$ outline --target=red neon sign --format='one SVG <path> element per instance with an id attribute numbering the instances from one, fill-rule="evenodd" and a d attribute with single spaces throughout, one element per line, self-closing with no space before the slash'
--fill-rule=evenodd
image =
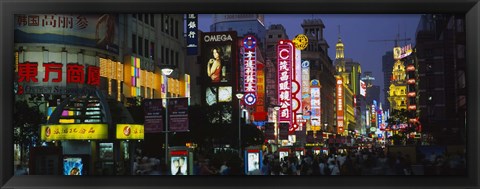
<path id="1" fill-rule="evenodd" d="M 277 57 L 278 65 L 277 63 L 278 83 L 278 104 L 280 105 L 279 116 L 279 122 L 288 122 L 291 127 L 292 125 L 292 75 L 293 77 L 292 70 L 292 65 L 294 62 L 294 50 L 292 42 L 288 40 L 280 40 L 277 46 Z"/>
<path id="2" fill-rule="evenodd" d="M 87 80 L 85 83 L 85 66 L 75 63 L 70 63 L 66 65 L 67 84 L 72 83 L 87 84 L 96 86 L 100 86 L 100 68 L 97 66 L 87 66 Z M 38 83 L 38 63 L 27 62 L 23 63 L 18 63 L 18 75 L 19 77 L 18 82 L 31 82 Z M 55 63 L 44 63 L 41 65 L 45 68 L 44 76 L 41 82 L 48 82 L 50 81 L 56 83 L 62 82 L 63 74 L 63 64 L 59 63 Z"/>

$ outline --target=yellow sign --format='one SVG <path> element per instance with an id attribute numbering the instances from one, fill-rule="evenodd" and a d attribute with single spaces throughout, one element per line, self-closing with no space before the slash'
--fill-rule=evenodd
<path id="1" fill-rule="evenodd" d="M 119 139 L 126 139 L 139 140 L 143 140 L 144 138 L 144 125 L 136 124 L 117 124 L 116 129 L 116 138 Z"/>
<path id="2" fill-rule="evenodd" d="M 57 124 L 53 125 L 41 125 L 41 140 L 45 141 L 62 140 L 89 140 L 108 139 L 108 124 Z"/>
<path id="3" fill-rule="evenodd" d="M 292 41 L 294 44 L 296 49 L 300 50 L 304 50 L 308 45 L 308 38 L 307 36 L 303 34 L 300 34 L 296 36 Z"/>

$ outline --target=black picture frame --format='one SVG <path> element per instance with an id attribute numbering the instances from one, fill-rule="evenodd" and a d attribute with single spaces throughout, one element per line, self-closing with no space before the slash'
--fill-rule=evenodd
<path id="1" fill-rule="evenodd" d="M 478 146 L 479 126 L 478 78 L 480 57 L 478 53 L 480 44 L 480 3 L 476 0 L 298 0 L 294 1 L 280 0 L 249 0 L 235 1 L 213 0 L 142 0 L 138 1 L 130 0 L 111 1 L 101 0 L 92 1 L 70 0 L 33 1 L 27 0 L 2 0 L 0 4 L 0 55 L 1 59 L 0 116 L 0 178 L 0 185 L 5 188 L 111 188 L 238 188 L 360 188 L 478 188 L 479 168 L 478 164 L 479 154 Z M 82 177 L 46 176 L 14 176 L 13 163 L 13 131 L 12 127 L 13 91 L 13 64 L 7 64 L 13 61 L 13 42 L 14 14 L 31 13 L 97 13 L 101 12 L 122 13 L 142 12 L 159 13 L 306 13 L 344 13 L 348 14 L 357 13 L 393 13 L 397 14 L 412 13 L 466 13 L 467 43 L 467 95 L 469 101 L 467 115 L 468 139 L 467 157 L 468 177 L 425 176 L 419 177 L 401 177 L 377 176 L 359 177 L 349 176 L 316 178 L 318 177 L 259 177 L 255 176 L 243 177 L 174 177 L 170 176 L 160 177 L 140 177 L 136 176 L 100 177 L 86 176 Z"/>

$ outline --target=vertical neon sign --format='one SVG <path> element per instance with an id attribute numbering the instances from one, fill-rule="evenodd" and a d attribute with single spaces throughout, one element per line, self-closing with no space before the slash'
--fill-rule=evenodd
<path id="1" fill-rule="evenodd" d="M 244 100 L 246 105 L 251 106 L 255 104 L 257 100 L 257 77 L 256 54 L 256 50 L 255 52 L 256 45 L 256 41 L 255 37 L 251 36 L 246 36 L 243 41 L 244 49 L 243 57 L 244 67 L 244 89 L 245 95 Z"/>
<path id="2" fill-rule="evenodd" d="M 337 131 L 339 134 L 344 132 L 344 111 L 343 92 L 343 81 L 341 77 L 337 77 L 336 82 L 337 101 Z"/>
<path id="3" fill-rule="evenodd" d="M 279 116 L 279 122 L 286 122 L 290 124 L 290 128 L 292 125 L 292 92 L 291 94 L 292 88 L 292 65 L 294 62 L 294 50 L 292 42 L 288 40 L 280 40 L 277 46 L 277 58 L 278 64 L 277 62 L 278 84 L 278 104 L 280 105 Z"/>

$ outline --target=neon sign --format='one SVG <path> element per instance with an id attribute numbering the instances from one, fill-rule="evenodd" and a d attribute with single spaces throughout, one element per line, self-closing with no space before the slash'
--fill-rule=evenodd
<path id="1" fill-rule="evenodd" d="M 244 88 L 245 96 L 244 100 L 247 105 L 251 106 L 255 104 L 257 97 L 256 98 L 257 84 L 257 77 L 256 54 L 256 50 L 255 52 L 256 45 L 256 41 L 255 37 L 251 36 L 246 36 L 243 41 L 244 47 L 244 54 L 243 58 L 244 62 Z"/>
<path id="2" fill-rule="evenodd" d="M 277 57 L 278 65 L 277 63 L 278 83 L 278 104 L 280 105 L 279 116 L 279 122 L 288 122 L 291 126 L 292 120 L 292 92 L 291 94 L 292 88 L 292 65 L 294 62 L 294 50 L 292 42 L 287 40 L 280 40 L 277 46 Z"/>

